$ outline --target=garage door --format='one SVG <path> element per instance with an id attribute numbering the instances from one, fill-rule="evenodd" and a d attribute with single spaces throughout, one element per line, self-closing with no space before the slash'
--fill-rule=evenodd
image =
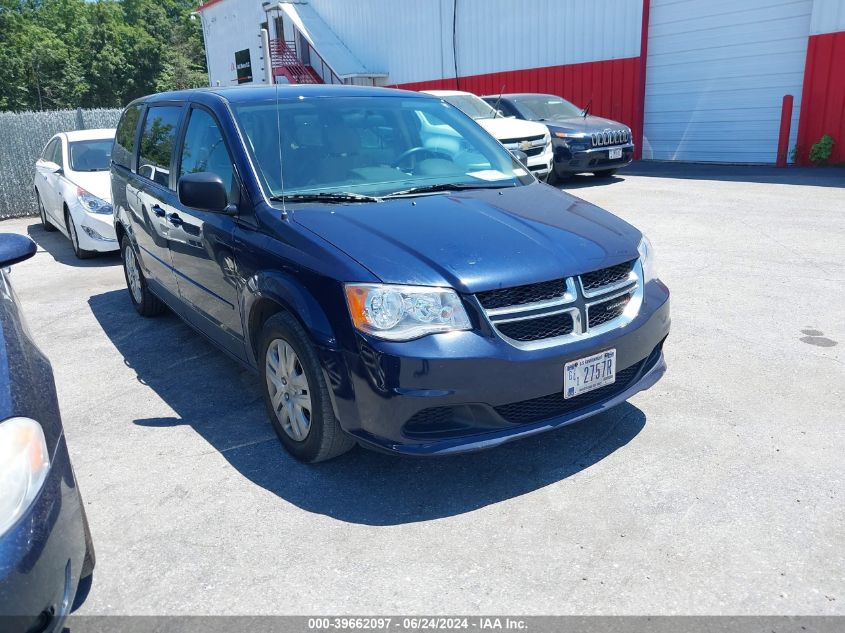
<path id="1" fill-rule="evenodd" d="M 775 163 L 782 96 L 790 93 L 795 97 L 790 148 L 794 146 L 797 127 L 812 0 L 652 0 L 650 8 L 643 150 L 643 157 L 662 160 L 750 163 Z"/>

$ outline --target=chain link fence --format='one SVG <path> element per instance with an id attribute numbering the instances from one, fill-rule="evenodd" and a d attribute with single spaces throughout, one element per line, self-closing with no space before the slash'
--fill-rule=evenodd
<path id="1" fill-rule="evenodd" d="M 33 184 L 35 163 L 49 139 L 58 132 L 84 129 L 113 128 L 117 123 L 122 109 L 79 109 L 51 111 L 12 113 L 8 112 L 0 113 L 0 220 L 13 217 L 38 215 Z"/>

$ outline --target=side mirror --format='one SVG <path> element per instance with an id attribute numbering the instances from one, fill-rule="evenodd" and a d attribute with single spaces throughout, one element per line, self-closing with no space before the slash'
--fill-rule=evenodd
<path id="1" fill-rule="evenodd" d="M 528 157 L 526 153 L 520 150 L 514 149 L 508 150 L 512 156 L 520 162 L 523 166 L 527 167 L 527 163 Z"/>
<path id="2" fill-rule="evenodd" d="M 62 167 L 58 164 L 51 161 L 41 161 L 41 167 L 47 171 L 53 173 L 62 173 Z"/>
<path id="3" fill-rule="evenodd" d="M 219 175 L 209 172 L 198 172 L 186 174 L 180 177 L 177 184 L 177 191 L 179 200 L 182 205 L 196 209 L 217 212 L 227 212 L 229 209 L 227 189 Z"/>
<path id="4" fill-rule="evenodd" d="M 37 249 L 36 244 L 29 238 L 22 235 L 10 233 L 2 233 L 0 236 L 0 268 L 4 268 L 18 263 L 30 258 L 36 253 Z"/>

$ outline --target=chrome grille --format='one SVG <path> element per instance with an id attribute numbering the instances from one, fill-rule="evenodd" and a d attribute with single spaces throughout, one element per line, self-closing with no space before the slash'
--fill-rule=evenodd
<path id="1" fill-rule="evenodd" d="M 630 142 L 630 135 L 628 129 L 616 129 L 614 130 L 608 129 L 601 132 L 594 133 L 590 136 L 592 147 L 598 147 L 612 145 L 624 144 Z"/>
<path id="2" fill-rule="evenodd" d="M 568 338 L 594 335 L 629 321 L 636 315 L 642 300 L 642 267 L 637 259 L 571 277 L 525 285 L 480 292 L 475 295 L 478 304 L 495 332 L 512 345 L 525 349 L 536 349 L 562 343 Z"/>

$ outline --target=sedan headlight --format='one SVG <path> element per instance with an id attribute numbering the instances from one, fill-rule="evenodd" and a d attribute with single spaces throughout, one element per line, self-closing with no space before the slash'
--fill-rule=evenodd
<path id="1" fill-rule="evenodd" d="M 104 200 L 92 194 L 81 187 L 77 187 L 77 198 L 85 210 L 92 213 L 108 215 L 112 213 L 112 205 Z"/>
<path id="2" fill-rule="evenodd" d="M 653 247 L 649 239 L 644 235 L 643 235 L 639 244 L 638 249 L 639 255 L 643 270 L 644 280 L 646 282 L 657 277 L 655 268 Z"/>
<path id="3" fill-rule="evenodd" d="M 29 507 L 38 494 L 45 480 L 50 467 L 49 456 L 42 428 L 38 422 L 27 418 L 17 417 L 0 422 L 0 500 L 0 535 L 4 534 L 21 516 Z"/>
<path id="4" fill-rule="evenodd" d="M 349 284 L 345 287 L 347 301 L 353 323 L 358 330 L 376 337 L 389 340 L 402 341 L 413 339 L 432 333 L 470 329 L 470 322 L 464 307 L 455 291 L 447 288 L 374 284 Z"/>

